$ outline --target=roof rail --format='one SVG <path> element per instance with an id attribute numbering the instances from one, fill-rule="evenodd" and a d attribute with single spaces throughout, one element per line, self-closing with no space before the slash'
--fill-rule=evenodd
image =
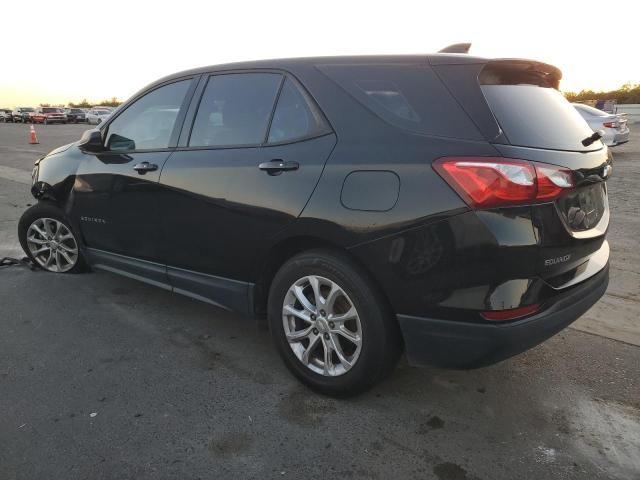
<path id="1" fill-rule="evenodd" d="M 471 43 L 456 43 L 458 44 L 453 44 L 446 47 L 438 51 L 438 53 L 461 53 L 465 54 L 468 53 L 471 46 Z"/>

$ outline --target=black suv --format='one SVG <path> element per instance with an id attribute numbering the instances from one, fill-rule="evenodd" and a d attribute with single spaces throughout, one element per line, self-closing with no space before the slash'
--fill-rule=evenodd
<path id="1" fill-rule="evenodd" d="M 118 273 L 249 316 L 266 317 L 276 345 L 288 368 L 302 381 L 321 393 L 344 395 L 362 391 L 391 371 L 403 351 L 411 364 L 466 368 L 494 363 L 532 347 L 573 322 L 602 296 L 608 284 L 609 247 L 605 237 L 609 221 L 606 180 L 612 171 L 609 151 L 557 89 L 562 75 L 557 68 L 537 61 L 477 58 L 465 55 L 437 54 L 425 56 L 377 56 L 260 61 L 201 68 L 165 77 L 136 94 L 98 129 L 87 131 L 79 142 L 58 148 L 35 163 L 32 192 L 39 202 L 22 215 L 18 232 L 25 252 L 44 269 L 55 272 L 78 272 L 90 267 Z"/>

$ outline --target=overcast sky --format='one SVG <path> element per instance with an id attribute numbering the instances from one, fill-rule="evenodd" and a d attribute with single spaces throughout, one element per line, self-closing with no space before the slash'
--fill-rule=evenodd
<path id="1" fill-rule="evenodd" d="M 306 1 L 230 1 L 50 0 L 1 0 L 2 38 L 0 45 L 0 107 L 79 101 L 85 98 L 96 101 L 115 96 L 123 100 L 148 83 L 166 74 L 193 67 L 234 61 L 267 58 L 324 55 L 433 52 L 451 43 L 472 41 L 472 54 L 493 57 L 521 57 L 537 59 L 558 66 L 565 74 L 560 88 L 567 90 L 617 88 L 627 81 L 640 82 L 640 63 L 634 31 L 640 14 L 640 4 L 637 0 L 620 2 L 563 0 L 511 1 L 482 0 L 474 1 Z"/>

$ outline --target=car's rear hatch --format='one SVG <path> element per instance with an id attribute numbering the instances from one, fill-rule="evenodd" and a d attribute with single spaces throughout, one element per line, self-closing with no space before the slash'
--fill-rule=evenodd
<path id="1" fill-rule="evenodd" d="M 554 288 L 564 288 L 587 278 L 603 267 L 608 259 L 608 246 L 604 239 L 609 220 L 606 180 L 611 172 L 611 157 L 607 148 L 600 140 L 584 141 L 594 133 L 582 117 L 557 89 L 562 75 L 557 68 L 539 62 L 523 60 L 495 60 L 477 64 L 449 62 L 444 60 L 431 62 L 442 79 L 495 149 L 505 158 L 526 160 L 539 165 L 547 164 L 563 167 L 573 175 L 574 185 L 551 202 L 534 202 L 531 207 L 532 223 L 538 244 L 539 256 L 535 271 Z"/>

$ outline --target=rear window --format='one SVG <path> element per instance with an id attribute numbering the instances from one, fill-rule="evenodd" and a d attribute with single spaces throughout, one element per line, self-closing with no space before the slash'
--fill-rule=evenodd
<path id="1" fill-rule="evenodd" d="M 479 140 L 483 138 L 467 115 L 453 98 L 430 67 L 426 65 L 404 64 L 359 64 L 355 65 L 318 65 L 319 69 L 380 118 L 388 123 L 406 130 L 428 135 Z"/>
<path id="2" fill-rule="evenodd" d="M 60 109 L 56 108 L 42 108 L 42 112 L 45 113 L 60 113 L 61 111 Z"/>
<path id="3" fill-rule="evenodd" d="M 587 147 L 582 146 L 581 140 L 594 134 L 584 119 L 556 88 L 533 85 L 522 84 L 512 85 L 496 84 L 498 85 L 482 85 L 481 89 L 492 111 L 509 141 L 512 145 L 548 149 L 577 151 L 594 150 L 602 147 L 601 142 L 596 142 Z"/>

